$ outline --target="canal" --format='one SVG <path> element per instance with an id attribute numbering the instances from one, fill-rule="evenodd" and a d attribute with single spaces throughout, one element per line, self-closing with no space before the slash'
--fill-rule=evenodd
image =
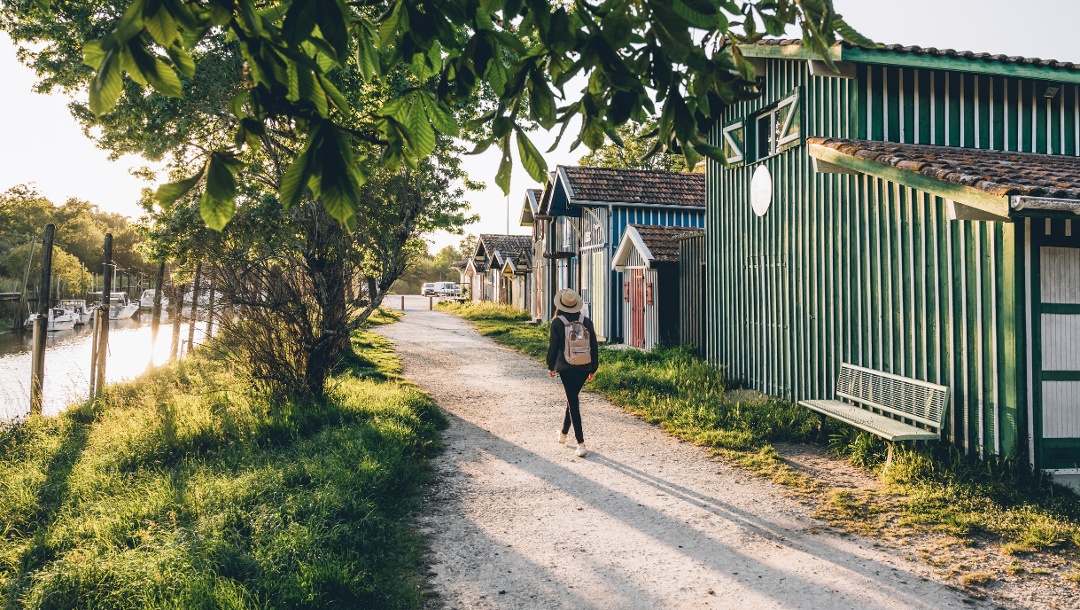
<path id="1" fill-rule="evenodd" d="M 45 357 L 44 414 L 55 415 L 74 403 L 88 399 L 91 352 L 92 326 L 87 324 L 68 331 L 51 332 L 48 337 Z M 149 314 L 140 319 L 115 320 L 110 323 L 108 358 L 106 368 L 106 378 L 109 383 L 132 379 L 156 364 L 164 363 L 168 359 L 173 325 L 164 321 L 160 324 L 156 345 L 152 345 L 152 332 Z M 31 370 L 31 333 L 15 334 L 0 334 L 0 422 L 24 417 L 29 411 L 29 393 Z M 195 343 L 200 344 L 204 333 L 205 322 L 196 322 Z M 187 342 L 188 324 L 181 325 L 180 337 L 182 342 Z"/>

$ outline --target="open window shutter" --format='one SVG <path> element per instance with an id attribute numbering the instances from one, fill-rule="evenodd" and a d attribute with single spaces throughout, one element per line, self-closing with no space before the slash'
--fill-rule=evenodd
<path id="1" fill-rule="evenodd" d="M 777 145 L 781 146 L 801 139 L 801 125 L 799 97 L 797 93 L 782 101 L 778 107 L 778 113 L 783 114 L 784 119 L 778 133 Z"/>
<path id="2" fill-rule="evenodd" d="M 743 123 L 739 122 L 722 128 L 722 134 L 724 141 L 724 148 L 728 163 L 736 163 L 744 160 L 743 148 L 745 140 L 743 134 Z"/>

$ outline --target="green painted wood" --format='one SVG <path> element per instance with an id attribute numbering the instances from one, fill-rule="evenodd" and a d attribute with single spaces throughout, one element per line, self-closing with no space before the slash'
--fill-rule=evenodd
<path id="1" fill-rule="evenodd" d="M 903 67 L 919 69 L 952 71 L 983 75 L 1000 76 L 1075 84 L 1080 83 L 1080 71 L 1058 68 L 953 57 L 946 57 L 854 48 L 844 48 L 838 59 L 849 62 Z M 754 56 L 743 50 L 746 57 Z"/>

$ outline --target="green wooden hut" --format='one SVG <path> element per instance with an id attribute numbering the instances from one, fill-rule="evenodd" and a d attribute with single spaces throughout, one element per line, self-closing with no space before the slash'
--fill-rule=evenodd
<path id="1" fill-rule="evenodd" d="M 740 47 L 760 76 L 761 98 L 729 106 L 714 141 L 726 151 L 731 164 L 708 167 L 706 261 L 708 358 L 755 389 L 794 400 L 832 398 L 841 361 L 946 385 L 952 393 L 944 439 L 977 454 L 1022 455 L 1034 466 L 1068 479 L 1080 476 L 1080 209 L 1080 67 L 1063 62 L 892 45 L 872 50 L 840 45 L 833 47 L 834 71 L 794 40 L 770 40 Z"/>

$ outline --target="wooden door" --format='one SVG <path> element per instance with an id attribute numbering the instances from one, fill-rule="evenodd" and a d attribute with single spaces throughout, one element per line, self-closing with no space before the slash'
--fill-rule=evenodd
<path id="1" fill-rule="evenodd" d="M 629 269 L 630 275 L 630 288 L 629 292 L 630 318 L 629 322 L 630 334 L 628 341 L 630 345 L 641 348 L 645 347 L 645 269 Z"/>

